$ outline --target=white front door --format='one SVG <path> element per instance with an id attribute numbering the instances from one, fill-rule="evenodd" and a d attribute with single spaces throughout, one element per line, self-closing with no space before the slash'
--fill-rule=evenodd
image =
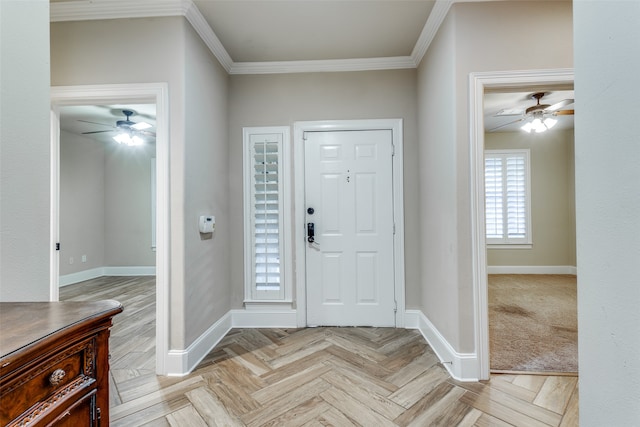
<path id="1" fill-rule="evenodd" d="M 339 131 L 305 132 L 305 225 L 310 236 L 313 227 L 313 242 L 306 242 L 306 269 L 307 325 L 312 326 L 328 325 L 341 326 L 395 326 L 395 316 L 393 222 L 392 133 L 389 129 L 364 131 Z"/>

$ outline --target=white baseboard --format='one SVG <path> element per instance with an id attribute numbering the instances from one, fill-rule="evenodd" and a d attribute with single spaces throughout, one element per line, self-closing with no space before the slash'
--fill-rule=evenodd
<path id="1" fill-rule="evenodd" d="M 220 319 L 198 338 L 185 350 L 169 350 L 166 360 L 165 365 L 168 376 L 183 376 L 189 374 L 202 360 L 222 339 L 232 329 L 232 315 L 230 311 Z"/>
<path id="2" fill-rule="evenodd" d="M 110 266 L 108 267 L 104 267 L 105 276 L 152 276 L 156 274 L 156 266 Z"/>
<path id="3" fill-rule="evenodd" d="M 282 309 L 274 310 L 259 310 L 255 309 L 249 310 L 238 309 L 229 311 L 203 334 L 184 350 L 170 350 L 165 360 L 166 371 L 168 376 L 183 376 L 189 374 L 232 328 L 297 328 L 296 310 L 291 309 L 287 310 Z"/>
<path id="4" fill-rule="evenodd" d="M 490 274 L 568 274 L 577 275 L 577 266 L 487 266 L 487 273 Z"/>
<path id="5" fill-rule="evenodd" d="M 418 329 L 436 354 L 451 376 L 459 381 L 472 382 L 478 381 L 479 373 L 478 359 L 476 353 L 458 353 L 453 348 L 437 329 L 421 311 L 417 310 L 405 310 L 405 327 L 408 329 Z"/>
<path id="6" fill-rule="evenodd" d="M 61 287 L 100 277 L 104 276 L 104 267 L 100 267 L 70 274 L 64 275 L 59 277 L 59 286 Z"/>
<path id="7" fill-rule="evenodd" d="M 60 276 L 59 279 L 59 286 L 61 287 L 104 276 L 152 276 L 156 274 L 156 266 L 116 266 L 114 267 L 100 267 Z"/>
<path id="8" fill-rule="evenodd" d="M 297 328 L 297 314 L 295 309 L 286 310 L 282 309 L 274 310 L 250 310 L 239 309 L 231 310 L 205 332 L 185 350 L 170 350 L 165 361 L 167 376 L 183 376 L 189 374 L 232 328 Z M 406 329 L 418 329 L 434 351 L 451 376 L 459 381 L 478 381 L 478 361 L 475 353 L 457 353 L 423 313 L 418 310 L 406 310 L 404 318 Z"/>

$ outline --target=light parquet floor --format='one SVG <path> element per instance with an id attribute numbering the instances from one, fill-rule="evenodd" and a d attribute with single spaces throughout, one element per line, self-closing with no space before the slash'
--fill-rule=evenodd
<path id="1" fill-rule="evenodd" d="M 159 377 L 154 374 L 155 330 L 155 299 L 153 278 L 118 277 L 97 279 L 61 288 L 61 300 L 117 299 L 125 306 L 124 312 L 115 318 L 111 336 L 111 426 L 456 426 L 578 426 L 578 390 L 576 377 L 531 375 L 492 375 L 489 381 L 465 384 L 452 379 L 418 331 L 386 328 L 233 329 L 209 354 L 190 375 L 182 377 Z"/>

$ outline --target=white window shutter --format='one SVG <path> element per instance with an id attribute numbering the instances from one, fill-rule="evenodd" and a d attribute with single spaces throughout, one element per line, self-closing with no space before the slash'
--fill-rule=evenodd
<path id="1" fill-rule="evenodd" d="M 486 238 L 488 244 L 531 244 L 530 195 L 529 150 L 485 150 L 485 216 Z"/>
<path id="2" fill-rule="evenodd" d="M 498 157 L 494 158 L 485 158 L 485 201 L 486 211 L 485 215 L 486 221 L 486 235 L 488 239 L 502 238 L 503 234 L 503 207 L 502 158 Z"/>
<path id="3" fill-rule="evenodd" d="M 526 199 L 525 170 L 525 160 L 523 156 L 511 156 L 506 158 L 506 179 L 507 211 L 508 224 L 507 229 L 507 239 L 518 239 L 525 238 L 527 233 L 526 220 L 526 211 L 527 203 Z"/>
<path id="4" fill-rule="evenodd" d="M 254 276 L 256 291 L 279 291 L 281 287 L 280 265 L 281 249 L 281 237 L 280 178 L 280 148 L 281 142 L 275 138 L 263 138 L 259 137 L 252 141 L 253 179 L 253 216 Z"/>
<path id="5" fill-rule="evenodd" d="M 244 152 L 244 221 L 245 281 L 245 304 L 279 302 L 291 300 L 291 288 L 286 282 L 291 275 L 291 262 L 286 260 L 291 249 L 286 246 L 287 231 L 290 220 L 287 210 L 290 202 L 286 194 L 286 164 L 289 157 L 289 127 L 268 127 L 264 128 L 243 128 Z"/>

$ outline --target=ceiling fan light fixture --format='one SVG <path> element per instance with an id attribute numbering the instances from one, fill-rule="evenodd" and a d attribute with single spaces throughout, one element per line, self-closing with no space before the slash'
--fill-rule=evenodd
<path id="1" fill-rule="evenodd" d="M 142 145 L 144 141 L 142 139 L 136 135 L 130 135 L 129 133 L 123 132 L 124 133 L 120 133 L 113 137 L 114 140 L 120 144 L 123 144 L 129 146 L 137 146 Z"/>
<path id="2" fill-rule="evenodd" d="M 541 133 L 547 130 L 543 122 L 540 118 L 535 118 L 532 122 L 532 126 L 533 130 L 537 133 Z"/>
<path id="3" fill-rule="evenodd" d="M 523 130 L 528 133 L 535 131 L 536 133 L 540 133 L 544 132 L 548 129 L 547 128 L 544 123 L 541 119 L 536 117 L 533 120 L 526 123 L 520 128 Z"/>
<path id="4" fill-rule="evenodd" d="M 537 133 L 541 133 L 546 131 L 552 128 L 557 122 L 557 120 L 550 117 L 544 118 L 544 114 L 541 112 L 533 112 L 533 119 L 521 127 L 522 130 L 528 133 L 534 131 Z"/>
<path id="5" fill-rule="evenodd" d="M 557 116 L 574 115 L 574 109 L 562 109 L 565 107 L 574 103 L 574 98 L 567 98 L 552 105 L 546 104 L 541 104 L 541 99 L 548 93 L 542 92 L 535 92 L 529 96 L 536 101 L 535 105 L 529 107 L 525 109 L 519 108 L 517 106 L 510 108 L 503 108 L 491 117 L 512 116 L 520 116 L 509 122 L 500 124 L 492 128 L 487 129 L 488 132 L 493 132 L 508 127 L 512 129 L 511 126 L 517 123 L 525 123 L 519 128 L 528 133 L 532 132 L 541 133 L 553 128 L 558 122 Z"/>

